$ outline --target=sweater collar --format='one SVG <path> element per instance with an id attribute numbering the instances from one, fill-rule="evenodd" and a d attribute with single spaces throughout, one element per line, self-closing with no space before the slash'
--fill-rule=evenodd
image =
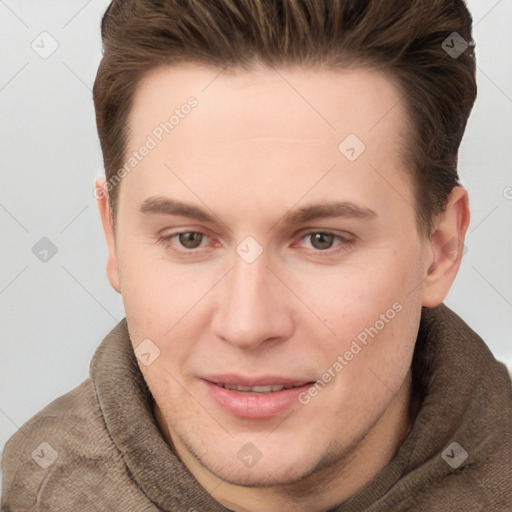
<path id="1" fill-rule="evenodd" d="M 486 467 L 487 472 L 494 470 L 484 464 L 489 452 L 501 443 L 502 463 L 507 464 L 507 455 L 503 447 L 503 432 L 510 434 L 511 396 L 502 390 L 510 389 L 510 381 L 504 365 L 497 362 L 481 338 L 447 307 L 442 304 L 434 308 L 423 308 L 412 365 L 414 401 L 412 405 L 415 420 L 409 433 L 392 460 L 371 482 L 332 512 L 354 512 L 362 510 L 382 510 L 382 505 L 396 503 L 409 499 L 416 489 L 424 488 L 457 474 L 441 455 L 454 441 L 469 454 L 462 467 Z M 192 509 L 225 512 L 229 510 L 214 500 L 170 449 L 159 430 L 153 412 L 154 400 L 138 366 L 124 317 L 104 339 L 92 358 L 90 372 L 109 434 L 120 452 L 133 478 L 153 503 L 163 510 L 176 511 Z M 483 507 L 489 504 L 484 489 L 475 484 L 468 500 Z"/>

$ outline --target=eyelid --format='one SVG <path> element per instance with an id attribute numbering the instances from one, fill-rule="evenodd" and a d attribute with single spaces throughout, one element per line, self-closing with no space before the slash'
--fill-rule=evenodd
<path id="1" fill-rule="evenodd" d="M 332 235 L 347 240 L 356 238 L 354 237 L 356 236 L 346 231 L 339 231 L 334 229 L 328 228 L 305 228 L 300 230 L 296 236 L 297 238 L 301 239 L 308 235 L 320 233 L 325 234 Z"/>
<path id="2" fill-rule="evenodd" d="M 296 239 L 292 243 L 292 247 L 309 236 L 320 233 L 333 236 L 339 240 L 339 243 L 330 248 L 322 250 L 316 249 L 307 249 L 305 257 L 309 256 L 330 257 L 335 257 L 340 255 L 351 248 L 357 240 L 356 236 L 347 232 L 339 232 L 329 229 L 316 229 L 306 228 L 293 237 Z M 186 258 L 199 256 L 205 251 L 203 246 L 193 249 L 181 249 L 176 247 L 172 248 L 169 247 L 173 238 L 185 233 L 198 233 L 211 239 L 211 237 L 207 230 L 195 228 L 186 228 L 178 231 L 171 232 L 167 234 L 163 234 L 165 231 L 160 232 L 157 237 L 157 243 L 162 244 L 170 249 L 177 256 Z"/>
<path id="3" fill-rule="evenodd" d="M 297 241 L 301 241 L 313 234 L 318 234 L 318 233 L 335 236 L 340 242 L 332 247 L 324 250 L 314 249 L 308 249 L 309 254 L 324 256 L 333 256 L 352 246 L 356 241 L 357 237 L 347 232 L 340 232 L 326 228 L 327 229 L 312 229 L 308 228 L 303 230 L 297 235 L 296 242 L 292 242 L 295 245 Z M 341 245 L 342 249 L 335 249 Z"/>
<path id="4" fill-rule="evenodd" d="M 173 238 L 177 237 L 182 234 L 193 233 L 198 233 L 211 239 L 211 237 L 209 233 L 203 229 L 190 228 L 186 228 L 178 231 L 172 231 L 166 234 L 164 229 L 157 234 L 156 241 L 157 244 L 170 245 Z M 199 254 L 201 247 L 194 249 L 173 249 L 171 250 L 179 255 L 191 256 Z M 201 239 L 201 244 L 203 241 Z"/>

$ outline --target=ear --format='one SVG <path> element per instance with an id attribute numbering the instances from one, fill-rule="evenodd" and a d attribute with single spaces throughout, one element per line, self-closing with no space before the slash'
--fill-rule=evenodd
<path id="1" fill-rule="evenodd" d="M 96 198 L 106 240 L 108 253 L 107 265 L 106 270 L 109 281 L 111 285 L 117 292 L 121 293 L 116 243 L 114 226 L 111 209 L 109 204 L 107 188 L 105 179 L 101 177 L 96 179 L 95 184 L 95 189 L 94 194 Z"/>
<path id="2" fill-rule="evenodd" d="M 464 241 L 470 218 L 468 192 L 463 186 L 456 186 L 451 192 L 445 209 L 438 217 L 430 239 L 427 243 L 432 256 L 427 261 L 428 268 L 426 277 L 423 283 L 422 300 L 422 306 L 429 307 L 435 307 L 444 301 L 458 272 L 463 254 L 465 250 Z"/>

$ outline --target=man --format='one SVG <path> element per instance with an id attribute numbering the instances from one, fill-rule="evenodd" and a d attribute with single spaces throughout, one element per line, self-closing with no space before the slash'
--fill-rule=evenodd
<path id="1" fill-rule="evenodd" d="M 95 190 L 108 248 L 107 274 L 113 288 L 122 294 L 127 317 L 108 334 L 92 358 L 90 378 L 31 418 L 7 443 L 3 458 L 3 510 L 204 511 L 511 511 L 512 386 L 504 365 L 497 362 L 481 338 L 442 303 L 458 272 L 469 218 L 468 195 L 457 179 L 457 152 L 476 94 L 471 19 L 462 0 L 349 1 L 121 0 L 113 2 L 101 22 L 104 51 L 93 92 L 107 179 L 97 179 Z"/>

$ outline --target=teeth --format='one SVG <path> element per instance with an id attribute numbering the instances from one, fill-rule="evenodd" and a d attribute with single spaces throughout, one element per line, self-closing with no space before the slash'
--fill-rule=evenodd
<path id="1" fill-rule="evenodd" d="M 293 386 L 272 385 L 262 386 L 255 386 L 251 387 L 231 384 L 225 384 L 219 383 L 218 385 L 227 389 L 245 392 L 266 393 L 279 391 L 283 389 L 289 389 L 295 387 Z"/>

